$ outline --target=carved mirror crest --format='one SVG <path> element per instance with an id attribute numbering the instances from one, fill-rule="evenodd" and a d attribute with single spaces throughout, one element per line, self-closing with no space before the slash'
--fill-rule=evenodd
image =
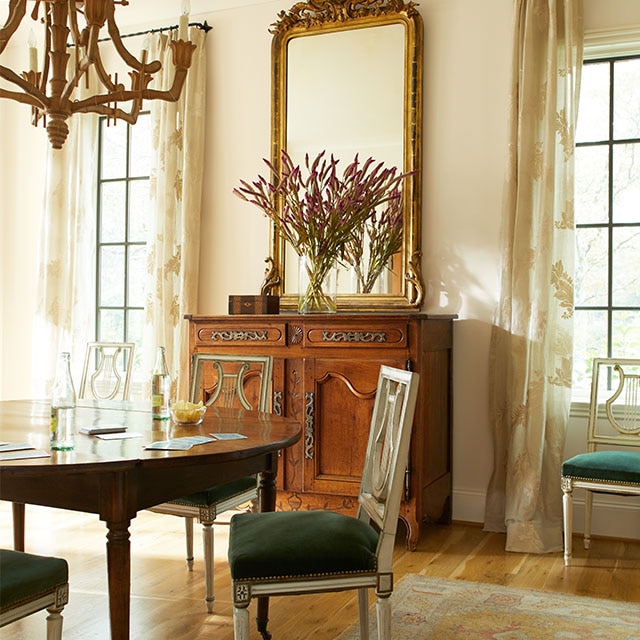
<path id="1" fill-rule="evenodd" d="M 283 149 L 300 164 L 307 152 L 312 158 L 323 150 L 338 157 L 343 170 L 358 154 L 362 161 L 369 157 L 413 174 L 403 181 L 403 237 L 401 249 L 394 257 L 384 282 L 375 293 L 357 294 L 342 273 L 339 280 L 338 311 L 396 310 L 420 308 L 424 298 L 424 285 L 421 272 L 422 93 L 423 25 L 415 3 L 402 0 L 311 0 L 297 3 L 288 11 L 282 11 L 272 26 L 272 143 L 271 162 L 279 168 Z M 272 226 L 269 262 L 261 292 L 279 295 L 281 310 L 297 309 L 298 257 Z"/>

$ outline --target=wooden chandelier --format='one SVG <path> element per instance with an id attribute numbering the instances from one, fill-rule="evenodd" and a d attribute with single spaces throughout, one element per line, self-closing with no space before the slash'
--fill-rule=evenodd
<path id="1" fill-rule="evenodd" d="M 38 70 L 38 54 L 34 41 L 29 42 L 30 70 L 18 73 L 0 64 L 0 77 L 20 90 L 12 91 L 0 87 L 0 98 L 6 98 L 32 106 L 32 123 L 36 126 L 42 117 L 52 147 L 61 149 L 68 135 L 67 119 L 74 114 L 92 112 L 134 124 L 144 100 L 178 101 L 184 85 L 195 47 L 187 38 L 185 15 L 181 16 L 179 39 L 170 42 L 175 70 L 172 85 L 168 90 L 155 90 L 147 88 L 153 77 L 162 67 L 160 61 L 147 62 L 147 51 L 143 46 L 139 60 L 126 49 L 115 21 L 115 4 L 127 5 L 129 0 L 28 0 L 36 3 L 30 15 L 34 22 L 44 24 L 44 51 L 42 69 Z M 129 69 L 130 84 L 129 88 L 118 82 L 117 74 L 112 78 L 106 71 L 102 61 L 98 42 L 100 33 L 105 24 L 114 47 Z M 9 13 L 5 24 L 0 29 L 0 55 L 4 50 L 26 14 L 27 0 L 9 0 Z M 84 77 L 88 83 L 88 73 L 92 67 L 99 82 L 89 97 L 76 100 L 75 91 Z M 73 46 L 76 50 L 71 62 L 70 50 Z M 128 103 L 125 110 L 120 103 Z"/>

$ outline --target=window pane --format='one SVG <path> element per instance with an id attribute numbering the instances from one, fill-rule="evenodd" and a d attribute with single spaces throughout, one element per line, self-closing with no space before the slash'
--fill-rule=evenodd
<path id="1" fill-rule="evenodd" d="M 125 270 L 124 259 L 124 246 L 103 246 L 100 250 L 100 297 L 99 302 L 100 306 L 124 306 L 124 274 Z"/>
<path id="2" fill-rule="evenodd" d="M 124 337 L 124 311 L 120 310 L 102 309 L 99 315 L 99 335 L 101 341 L 122 342 Z"/>
<path id="3" fill-rule="evenodd" d="M 137 180 L 130 183 L 129 218 L 129 240 L 132 242 L 142 242 L 146 241 L 146 222 L 148 217 L 149 207 L 149 180 Z"/>
<path id="4" fill-rule="evenodd" d="M 634 227 L 613 229 L 612 269 L 613 275 L 613 306 L 640 306 L 640 228 Z"/>
<path id="5" fill-rule="evenodd" d="M 623 144 L 615 146 L 613 155 L 613 222 L 640 222 L 640 144 Z"/>
<path id="6" fill-rule="evenodd" d="M 146 247 L 143 245 L 133 245 L 129 247 L 128 280 L 128 306 L 137 307 L 143 307 L 145 298 L 144 286 L 146 274 Z"/>
<path id="7" fill-rule="evenodd" d="M 621 139 L 640 138 L 640 111 L 638 107 L 640 103 L 640 59 L 620 60 L 615 64 L 614 79 L 614 138 Z"/>
<path id="8" fill-rule="evenodd" d="M 576 142 L 585 142 L 602 141 L 608 139 L 609 121 L 609 109 L 610 75 L 608 63 L 583 64 L 576 138 Z"/>
<path id="9" fill-rule="evenodd" d="M 595 146 L 591 147 L 577 147 L 575 158 L 575 208 L 576 224 L 603 223 L 608 221 L 609 163 L 609 153 L 608 146 Z"/>
<path id="10" fill-rule="evenodd" d="M 100 206 L 100 232 L 99 241 L 103 243 L 108 242 L 122 242 L 125 240 L 124 229 L 124 225 L 126 205 L 126 182 L 102 183 Z"/>
<path id="11" fill-rule="evenodd" d="M 127 126 L 121 123 L 117 127 L 113 123 L 108 127 L 104 118 L 101 122 L 101 131 L 102 135 L 101 142 L 101 179 L 123 178 L 126 173 L 127 146 L 126 148 Z"/>
<path id="12" fill-rule="evenodd" d="M 612 356 L 630 358 L 640 358 L 640 311 L 619 311 L 613 313 L 612 322 L 613 329 L 612 334 L 613 341 L 612 350 Z"/>
<path id="13" fill-rule="evenodd" d="M 574 356 L 573 379 L 574 395 L 583 395 L 587 398 L 591 377 L 592 358 L 607 356 L 607 311 L 590 311 L 576 310 L 574 321 Z M 576 394 L 576 390 L 583 390 Z"/>
<path id="14" fill-rule="evenodd" d="M 606 306 L 608 302 L 607 288 L 608 278 L 608 237 L 607 230 L 602 228 L 581 228 L 576 230 L 576 262 L 575 285 L 575 305 L 580 306 Z"/>
<path id="15" fill-rule="evenodd" d="M 130 173 L 131 177 L 146 176 L 150 175 L 151 154 L 152 150 L 150 125 L 151 121 L 149 114 L 143 114 L 139 116 L 136 125 L 130 128 L 131 143 Z"/>

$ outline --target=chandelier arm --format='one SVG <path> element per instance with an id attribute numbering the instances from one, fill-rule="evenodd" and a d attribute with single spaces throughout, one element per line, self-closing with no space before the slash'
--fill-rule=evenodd
<path id="1" fill-rule="evenodd" d="M 49 102 L 46 96 L 35 85 L 19 76 L 11 70 L 5 67 L 0 65 L 0 77 L 16 85 L 22 89 L 24 93 L 5 91 L 0 95 L 0 97 L 10 97 L 16 100 L 15 96 L 24 96 L 17 101 L 41 108 L 46 108 Z"/>
<path id="2" fill-rule="evenodd" d="M 140 90 L 125 90 L 112 93 L 93 96 L 89 98 L 71 103 L 71 109 L 72 113 L 83 112 L 99 112 L 95 109 L 112 102 L 120 102 L 144 100 L 161 100 L 169 102 L 175 102 L 179 100 L 181 91 L 187 76 L 187 69 L 178 69 L 175 74 L 171 88 L 167 90 L 144 89 Z"/>
<path id="3" fill-rule="evenodd" d="M 144 64 L 128 51 L 123 42 L 118 28 L 115 22 L 115 5 L 113 4 L 107 8 L 107 14 L 106 19 L 108 31 L 113 44 L 118 53 L 128 66 L 136 70 L 141 71 Z"/>
<path id="4" fill-rule="evenodd" d="M 26 0 L 10 0 L 9 5 L 9 14 L 4 26 L 0 30 L 0 54 L 4 50 L 11 37 L 17 29 L 26 12 Z"/>
<path id="5" fill-rule="evenodd" d="M 135 101 L 130 113 L 118 107 L 112 107 L 106 104 L 100 104 L 93 106 L 89 106 L 73 113 L 93 113 L 106 116 L 116 120 L 121 120 L 131 124 L 135 124 L 137 120 L 139 112 L 141 111 L 141 101 Z"/>
<path id="6" fill-rule="evenodd" d="M 0 89 L 0 98 L 6 98 L 25 104 L 29 105 L 36 108 L 41 108 L 42 106 L 34 97 L 23 93 L 16 92 Z"/>

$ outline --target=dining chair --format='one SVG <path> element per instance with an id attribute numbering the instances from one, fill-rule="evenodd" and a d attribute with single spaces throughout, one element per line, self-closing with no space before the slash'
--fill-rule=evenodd
<path id="1" fill-rule="evenodd" d="M 129 400 L 130 384 L 135 343 L 89 342 L 86 347 L 84 365 L 79 390 L 77 395 L 79 399 L 107 400 Z M 24 504 L 14 503 L 13 510 L 14 550 L 24 551 L 25 547 L 24 539 L 25 533 L 26 509 Z"/>
<path id="2" fill-rule="evenodd" d="M 86 348 L 84 366 L 78 394 L 78 398 L 102 400 L 129 400 L 131 377 L 135 347 L 135 343 L 95 342 L 89 342 Z"/>
<path id="3" fill-rule="evenodd" d="M 640 452 L 632 450 L 640 446 L 640 359 L 595 358 L 593 362 L 593 367 L 587 429 L 587 452 L 578 454 L 562 463 L 561 486 L 563 493 L 564 544 L 564 565 L 570 566 L 572 554 L 572 519 L 573 489 L 578 488 L 585 489 L 584 549 L 590 548 L 593 492 L 601 492 L 628 495 L 640 495 Z"/>
<path id="4" fill-rule="evenodd" d="M 378 639 L 391 640 L 391 610 L 390 599 L 393 589 L 392 559 L 418 387 L 419 374 L 382 365 L 379 374 L 364 467 L 358 499 L 358 509 L 356 517 L 326 510 L 268 512 L 235 514 L 231 519 L 228 553 L 232 582 L 232 596 L 234 608 L 234 636 L 236 640 L 249 640 L 249 618 L 248 607 L 252 598 L 316 593 L 357 589 L 361 638 L 368 638 L 368 589 L 373 588 L 376 594 Z M 345 423 L 345 438 L 350 431 Z M 259 629 L 262 634 L 268 636 L 266 629 Z"/>
<path id="5" fill-rule="evenodd" d="M 190 401 L 196 403 L 202 400 L 206 406 L 241 407 L 247 410 L 269 411 L 273 360 L 272 356 L 246 355 L 200 354 L 193 355 L 191 371 Z M 152 512 L 185 517 L 187 562 L 188 570 L 192 572 L 194 559 L 193 546 L 193 521 L 196 517 L 203 526 L 204 571 L 205 575 L 205 601 L 208 612 L 212 614 L 214 605 L 214 549 L 213 524 L 218 515 L 224 512 L 257 501 L 257 477 L 249 476 L 149 508 Z"/>
<path id="6" fill-rule="evenodd" d="M 63 620 L 61 613 L 68 600 L 68 565 L 65 559 L 30 554 L 12 550 L 0 549 L 0 628 L 4 626 L 41 610 L 47 608 L 47 640 L 61 640 Z"/>

